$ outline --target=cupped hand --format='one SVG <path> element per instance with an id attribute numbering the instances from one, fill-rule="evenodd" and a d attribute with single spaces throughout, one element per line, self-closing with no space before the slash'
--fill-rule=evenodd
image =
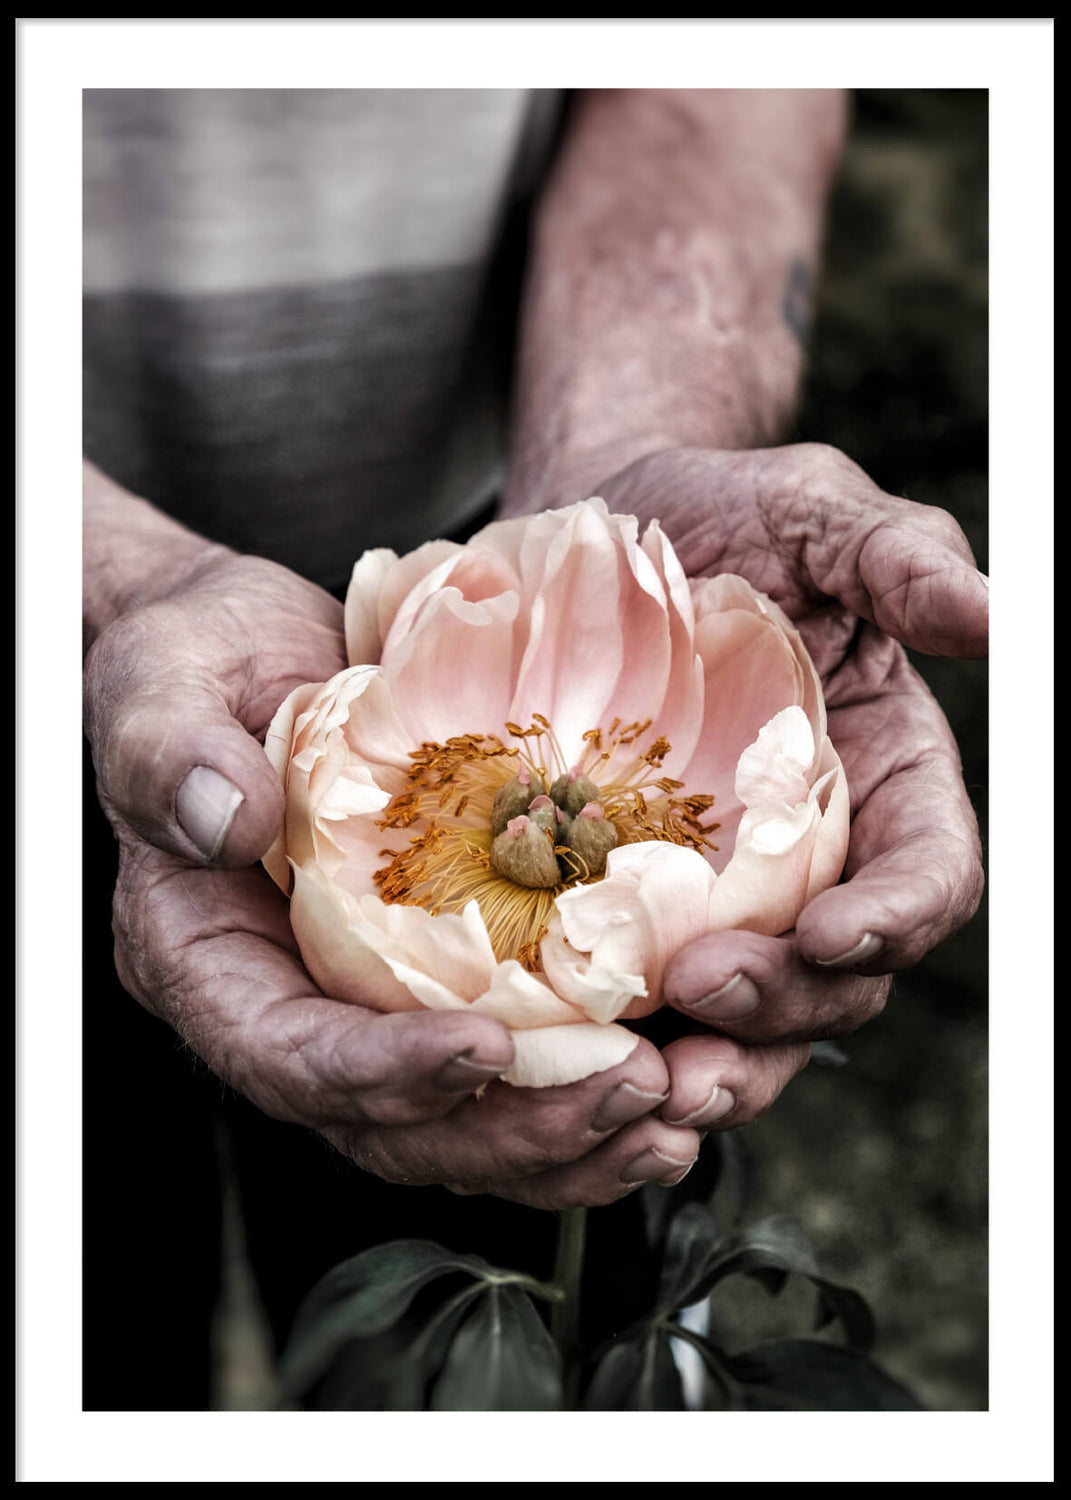
<path id="1" fill-rule="evenodd" d="M 699 1137 L 692 1128 L 669 1125 L 653 1113 L 669 1093 L 668 1072 L 657 1050 L 644 1040 L 620 1066 L 563 1088 L 521 1089 L 495 1081 L 514 1061 L 508 1030 L 491 1018 L 459 1011 L 381 1014 L 324 996 L 304 970 L 290 926 L 287 901 L 261 870 L 198 869 L 120 829 L 121 859 L 115 906 L 116 955 L 120 979 L 131 994 L 174 1027 L 215 1072 L 270 1116 L 320 1131 L 360 1166 L 390 1181 L 414 1185 L 442 1182 L 462 1193 L 486 1192 L 545 1209 L 611 1202 L 645 1181 L 679 1181 L 698 1153 Z"/>
<path id="2" fill-rule="evenodd" d="M 673 1087 L 662 1117 L 698 1128 L 732 1128 L 766 1108 L 807 1059 L 810 1041 L 848 1034 L 883 1009 L 893 973 L 912 964 L 971 918 L 980 901 L 983 879 L 979 833 L 949 724 L 903 648 L 944 656 L 981 657 L 987 649 L 988 589 L 960 527 L 946 512 L 885 494 L 844 454 L 821 445 L 804 444 L 756 451 L 669 450 L 648 456 L 617 474 L 600 489 L 612 509 L 660 521 L 689 576 L 737 572 L 779 604 L 797 625 L 823 679 L 830 737 L 844 764 L 851 798 L 851 832 L 843 882 L 818 896 L 801 913 L 794 932 L 773 939 L 735 930 L 714 934 L 683 949 L 666 970 L 665 998 L 685 1015 L 716 1030 L 680 1040 L 665 1050 Z"/>
<path id="3" fill-rule="evenodd" d="M 523 1091 L 495 1081 L 514 1059 L 508 1030 L 489 1017 L 425 1012 L 385 1016 L 322 994 L 303 969 L 290 927 L 287 902 L 261 868 L 249 868 L 271 844 L 283 811 L 283 791 L 260 745 L 274 710 L 296 685 L 327 679 L 345 665 L 341 606 L 330 596 L 276 564 L 208 547 L 149 603 L 133 602 L 98 634 L 86 660 L 85 708 L 101 799 L 120 843 L 120 868 L 113 910 L 117 970 L 127 991 L 174 1028 L 214 1071 L 271 1116 L 319 1130 L 362 1167 L 397 1183 L 445 1183 L 461 1192 L 488 1192 L 547 1209 L 608 1202 L 648 1180 L 679 1180 L 699 1151 L 696 1131 L 668 1124 L 653 1113 L 669 1092 L 668 1072 L 656 1048 L 643 1041 L 621 1066 L 567 1087 Z"/>

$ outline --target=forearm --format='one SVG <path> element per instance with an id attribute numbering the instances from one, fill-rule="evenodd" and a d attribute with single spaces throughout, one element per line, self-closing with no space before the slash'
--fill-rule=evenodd
<path id="1" fill-rule="evenodd" d="M 506 513 L 529 511 L 582 498 L 607 475 L 649 452 L 676 446 L 745 448 L 773 442 L 792 415 L 802 368 L 801 321 L 817 257 L 827 191 L 844 132 L 846 99 L 839 91 L 652 91 L 594 93 L 583 100 L 537 218 L 522 323 Z"/>
<path id="2" fill-rule="evenodd" d="M 88 461 L 83 462 L 83 633 L 85 650 L 111 621 L 137 602 L 150 602 L 170 592 L 175 585 L 224 549 L 208 542 L 116 484 Z"/>

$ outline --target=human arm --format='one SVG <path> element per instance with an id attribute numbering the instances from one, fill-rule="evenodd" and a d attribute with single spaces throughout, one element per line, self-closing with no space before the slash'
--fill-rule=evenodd
<path id="1" fill-rule="evenodd" d="M 974 911 L 981 883 L 977 833 L 948 726 L 897 645 L 970 656 L 984 651 L 986 592 L 962 534 L 946 514 L 885 495 L 844 456 L 812 444 L 769 451 L 791 412 L 800 369 L 800 267 L 812 267 L 844 99 L 837 95 L 747 93 L 596 95 L 585 102 L 538 225 L 519 376 L 515 439 L 520 461 L 511 476 L 506 506 L 514 513 L 601 492 L 613 509 L 661 520 L 689 573 L 738 571 L 774 597 L 798 623 L 825 679 L 832 735 L 848 769 L 855 821 L 846 882 L 807 909 L 793 938 L 773 940 L 725 933 L 683 954 L 666 976 L 670 997 L 697 1021 L 704 1016 L 684 1004 L 718 992 L 706 1015 L 720 1033 L 669 1048 L 675 1080 L 667 1115 L 699 1120 L 715 1079 L 738 1096 L 717 1124 L 738 1124 L 771 1100 L 770 1079 L 755 1077 L 767 1049 L 728 1040 L 791 1042 L 851 1029 L 884 1003 L 888 970 L 913 961 Z M 882 950 L 836 973 L 811 961 L 850 952 L 856 942 L 800 950 L 806 937 L 832 939 L 862 914 L 858 898 L 877 895 L 883 879 Z M 671 148 L 664 173 L 640 148 L 643 122 L 649 137 Z M 617 163 L 606 187 L 584 185 L 605 174 L 611 156 Z M 746 1018 L 739 1013 L 759 992 L 761 1008 Z"/>

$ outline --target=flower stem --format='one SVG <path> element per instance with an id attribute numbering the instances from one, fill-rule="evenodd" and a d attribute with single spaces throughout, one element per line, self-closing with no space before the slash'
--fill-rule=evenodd
<path id="1" fill-rule="evenodd" d="M 564 1406 L 569 1410 L 578 1410 L 581 1368 L 578 1356 L 579 1331 L 580 1288 L 585 1242 L 587 1209 L 581 1207 L 564 1212 L 560 1221 L 554 1282 L 563 1296 L 551 1309 L 551 1331 L 562 1358 Z"/>

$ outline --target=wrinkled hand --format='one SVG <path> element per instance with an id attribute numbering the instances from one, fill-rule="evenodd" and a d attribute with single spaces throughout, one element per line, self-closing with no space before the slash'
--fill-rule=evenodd
<path id="1" fill-rule="evenodd" d="M 988 589 L 959 525 L 945 512 L 884 494 L 849 458 L 829 447 L 808 444 L 747 452 L 668 450 L 633 463 L 599 489 L 612 509 L 660 520 L 689 576 L 737 572 L 777 602 L 797 625 L 823 679 L 830 736 L 844 764 L 851 796 L 851 833 L 843 883 L 821 894 L 800 914 L 795 932 L 775 939 L 738 931 L 715 934 L 683 949 L 666 971 L 668 1003 L 719 1034 L 689 1036 L 665 1049 L 673 1088 L 662 1115 L 694 1127 L 732 1128 L 762 1112 L 808 1059 L 810 1041 L 847 1034 L 883 1009 L 893 972 L 911 965 L 970 918 L 979 904 L 983 883 L 980 843 L 953 736 L 937 703 L 908 661 L 903 645 L 934 655 L 978 657 L 987 653 Z"/>
<path id="2" fill-rule="evenodd" d="M 320 1130 L 360 1165 L 390 1180 L 412 1183 L 444 1182 L 462 1192 L 486 1191 L 544 1208 L 608 1202 L 645 1180 L 675 1181 L 687 1170 L 700 1145 L 695 1130 L 669 1125 L 652 1113 L 669 1091 L 667 1069 L 655 1047 L 644 1041 L 620 1067 L 568 1087 L 522 1091 L 494 1081 L 514 1060 L 508 1030 L 489 1018 L 453 1012 L 382 1015 L 324 996 L 303 969 L 290 927 L 287 902 L 261 868 L 250 868 L 276 835 L 284 793 L 259 744 L 275 710 L 295 685 L 326 679 L 345 666 L 341 606 L 324 592 L 277 565 L 206 547 L 204 559 L 155 602 L 129 608 L 101 632 L 86 659 L 85 708 L 101 798 L 120 843 L 120 870 L 114 905 L 117 968 L 123 984 L 146 1008 L 173 1026 L 212 1069 L 271 1116 Z"/>

